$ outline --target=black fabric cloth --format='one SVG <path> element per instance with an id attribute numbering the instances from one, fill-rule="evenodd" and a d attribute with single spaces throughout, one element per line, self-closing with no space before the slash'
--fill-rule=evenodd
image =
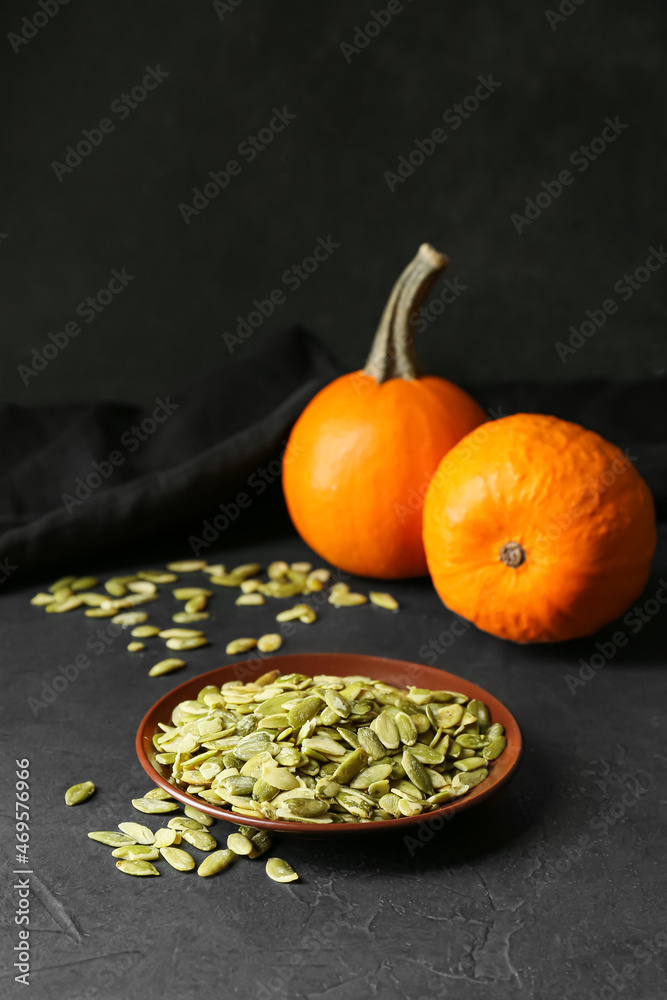
<path id="1" fill-rule="evenodd" d="M 28 409 L 13 405 L 0 406 L 0 569 L 14 581 L 51 567 L 75 568 L 79 560 L 173 528 L 190 520 L 199 521 L 233 499 L 252 473 L 282 452 L 292 423 L 313 395 L 340 372 L 317 339 L 295 328 L 265 339 L 255 353 L 225 368 L 208 372 L 192 384 L 157 399 L 147 409 L 111 403 L 85 404 Z M 571 384 L 479 386 L 469 390 L 493 418 L 515 412 L 545 412 L 584 424 L 626 449 L 653 491 L 660 518 L 667 516 L 667 413 L 664 386 L 658 382 L 635 384 L 583 382 Z"/>

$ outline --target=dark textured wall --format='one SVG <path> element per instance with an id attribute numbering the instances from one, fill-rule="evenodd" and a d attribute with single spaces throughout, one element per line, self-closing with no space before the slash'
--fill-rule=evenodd
<path id="1" fill-rule="evenodd" d="M 314 330 L 346 368 L 360 365 L 393 280 L 424 238 L 451 255 L 449 303 L 420 334 L 421 357 L 431 370 L 469 384 L 494 380 L 664 377 L 666 355 L 664 281 L 657 256 L 631 289 L 622 276 L 635 272 L 667 236 L 665 225 L 665 11 L 661 0 L 559 2 L 550 9 L 511 0 L 453 4 L 436 0 L 384 3 L 238 0 L 228 3 L 118 0 L 113 4 L 72 0 L 57 10 L 57 0 L 20 0 L 2 4 L 3 172 L 0 277 L 4 313 L 0 397 L 25 403 L 102 397 L 145 402 L 202 369 L 245 358 L 268 329 L 296 322 Z M 273 314 L 230 352 L 223 336 L 275 289 Z M 179 208 L 232 159 L 239 165 L 224 190 L 195 215 Z M 131 276 L 99 313 L 76 308 L 124 269 Z M 81 330 L 37 373 L 34 354 L 69 323 Z M 338 244 L 304 281 L 292 272 L 320 241 Z M 135 108 L 117 102 L 143 82 L 148 66 L 166 74 Z M 79 162 L 65 155 L 105 118 L 107 131 Z M 427 141 L 424 162 L 397 180 L 400 157 L 409 158 L 417 139 Z M 272 121 L 279 131 L 261 152 L 241 144 Z M 571 155 L 602 134 L 607 118 L 618 123 L 605 149 Z M 463 119 L 455 108 L 478 88 L 480 76 L 487 81 L 479 107 Z M 588 309 L 596 322 L 568 353 L 556 351 L 587 318 Z M 519 218 L 540 191 L 542 204 L 527 223 Z M 374 9 L 385 24 L 359 35 Z M 571 173 L 560 194 L 554 182 L 565 169 Z M 275 107 L 293 117 L 286 124 L 275 118 Z"/>

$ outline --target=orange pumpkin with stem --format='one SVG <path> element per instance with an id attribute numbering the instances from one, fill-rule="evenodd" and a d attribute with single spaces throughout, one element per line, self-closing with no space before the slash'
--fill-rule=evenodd
<path id="1" fill-rule="evenodd" d="M 422 539 L 422 497 L 441 458 L 458 440 L 487 418 L 471 397 L 449 381 L 423 374 L 414 351 L 414 322 L 427 293 L 450 261 L 427 244 L 423 244 L 396 284 L 387 303 L 365 369 L 336 379 L 313 398 L 294 426 L 283 458 L 283 489 L 293 523 L 307 544 L 330 563 L 354 574 L 394 579 L 425 574 L 427 569 Z"/>
<path id="2" fill-rule="evenodd" d="M 457 444 L 442 461 L 429 487 L 424 507 L 424 541 L 429 568 L 436 590 L 447 607 L 489 633 L 519 642 L 551 642 L 589 635 L 624 612 L 646 585 L 656 544 L 655 510 L 649 488 L 622 451 L 596 434 L 577 425 L 546 415 L 518 414 L 485 424 Z"/>

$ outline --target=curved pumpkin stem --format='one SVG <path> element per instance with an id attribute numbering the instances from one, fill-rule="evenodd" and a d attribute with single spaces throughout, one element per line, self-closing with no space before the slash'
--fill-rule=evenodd
<path id="1" fill-rule="evenodd" d="M 425 243 L 420 246 L 417 254 L 400 276 L 392 291 L 382 316 L 363 373 L 375 378 L 379 385 L 393 378 L 417 379 L 423 372 L 414 349 L 414 324 L 420 308 L 441 272 L 449 265 L 449 258 L 435 250 L 431 245 Z"/>

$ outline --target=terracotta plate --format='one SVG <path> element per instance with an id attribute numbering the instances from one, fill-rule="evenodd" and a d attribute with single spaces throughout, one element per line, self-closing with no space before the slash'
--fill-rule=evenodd
<path id="1" fill-rule="evenodd" d="M 369 834 L 402 829 L 468 808 L 482 801 L 505 784 L 518 766 L 522 751 L 522 738 L 517 722 L 505 706 L 488 692 L 467 680 L 431 667 L 409 662 L 362 655 L 334 653 L 315 653 L 272 656 L 266 659 L 233 663 L 192 678 L 170 691 L 154 704 L 142 721 L 137 734 L 136 747 L 140 763 L 153 781 L 182 803 L 191 805 L 217 818 L 237 824 L 246 824 L 288 834 L 314 836 Z M 321 674 L 338 675 L 363 675 L 382 680 L 398 687 L 412 685 L 434 689 L 457 690 L 488 705 L 492 720 L 504 726 L 507 739 L 507 748 L 497 761 L 493 762 L 488 778 L 466 795 L 431 812 L 413 817 L 403 817 L 379 822 L 315 824 L 248 818 L 208 803 L 196 796 L 188 794 L 169 782 L 170 769 L 156 762 L 152 738 L 158 730 L 158 722 L 169 723 L 172 711 L 179 702 L 196 698 L 199 691 L 208 684 L 220 685 L 233 679 L 247 682 L 274 667 L 285 674 L 295 672 L 308 676 Z"/>

